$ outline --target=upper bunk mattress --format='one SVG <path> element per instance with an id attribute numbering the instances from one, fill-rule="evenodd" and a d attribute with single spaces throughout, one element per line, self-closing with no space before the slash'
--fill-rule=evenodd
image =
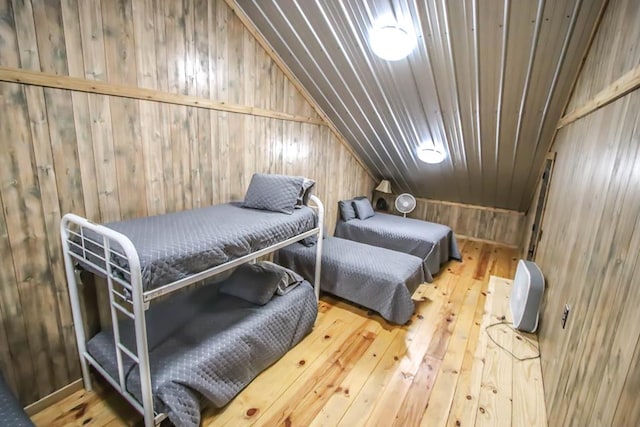
<path id="1" fill-rule="evenodd" d="M 377 213 L 373 216 L 363 220 L 353 219 L 347 222 L 339 220 L 335 230 L 335 236 L 413 255 L 422 258 L 425 278 L 429 283 L 433 280 L 432 276 L 439 272 L 440 265 L 452 258 L 460 260 L 461 256 L 455 237 L 450 227 L 421 220 L 401 217 L 396 215 Z"/>
<path id="2" fill-rule="evenodd" d="M 123 234 L 131 240 L 139 256 L 141 267 L 143 290 L 148 291 L 262 249 L 310 230 L 316 226 L 316 215 L 312 209 L 305 206 L 294 210 L 292 215 L 240 207 L 240 203 L 230 203 L 106 224 L 104 225 Z M 116 256 L 112 259 L 124 268 L 128 268 L 124 259 Z M 91 233 L 85 231 L 86 236 L 91 239 Z"/>

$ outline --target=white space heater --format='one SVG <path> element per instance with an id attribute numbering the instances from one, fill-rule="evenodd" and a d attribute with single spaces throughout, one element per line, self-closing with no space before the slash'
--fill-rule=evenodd
<path id="1" fill-rule="evenodd" d="M 518 264 L 511 294 L 510 305 L 513 322 L 513 326 L 517 329 L 528 332 L 535 332 L 538 326 L 539 310 L 544 290 L 544 278 L 540 269 L 535 263 L 530 261 L 520 260 Z"/>

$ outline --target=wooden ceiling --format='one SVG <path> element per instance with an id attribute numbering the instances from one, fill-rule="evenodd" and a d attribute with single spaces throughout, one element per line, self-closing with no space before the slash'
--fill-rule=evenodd
<path id="1" fill-rule="evenodd" d="M 376 177 L 391 179 L 394 193 L 408 191 L 420 197 L 524 211 L 528 208 L 542 163 L 551 143 L 605 0 L 369 0 L 365 1 L 255 0 L 235 0 L 238 4 Z M 369 28 L 385 16 L 407 24 L 417 34 L 417 46 L 406 59 L 392 62 L 382 60 L 373 54 L 368 39 Z M 447 153 L 447 159 L 439 165 L 429 165 L 418 160 L 415 149 L 423 142 L 433 143 Z"/>

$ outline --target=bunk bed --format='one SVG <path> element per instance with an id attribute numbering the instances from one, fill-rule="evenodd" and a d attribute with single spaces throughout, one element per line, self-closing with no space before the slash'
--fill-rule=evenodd
<path id="1" fill-rule="evenodd" d="M 306 197 L 309 203 L 296 203 L 295 209 L 265 210 L 260 199 L 270 194 L 252 180 L 243 203 L 232 203 L 103 225 L 96 224 L 75 214 L 66 214 L 61 221 L 61 237 L 76 336 L 85 389 L 91 390 L 89 366 L 93 367 L 143 415 L 146 427 L 155 426 L 168 416 L 156 406 L 167 407 L 167 396 L 162 401 L 155 396 L 153 386 L 160 387 L 164 379 L 152 377 L 160 367 L 152 366 L 150 362 L 162 364 L 169 360 L 184 364 L 185 360 L 175 355 L 163 360 L 163 353 L 168 347 L 175 349 L 175 345 L 162 346 L 163 327 L 150 326 L 153 319 L 162 318 L 162 313 L 176 313 L 183 303 L 173 304 L 173 296 L 162 300 L 168 307 L 150 310 L 150 303 L 159 298 L 234 268 L 296 242 L 313 236 L 317 238 L 316 265 L 312 295 L 315 308 L 319 293 L 324 207 L 320 200 L 312 195 Z M 111 330 L 92 344 L 93 353 L 88 350 L 78 289 L 78 269 L 84 269 L 106 278 L 111 316 Z M 225 296 L 221 307 L 217 302 L 211 306 L 212 313 L 219 307 L 231 308 L 225 318 L 235 318 L 246 330 L 246 322 L 238 321 L 246 315 L 263 309 L 259 306 L 246 307 L 228 301 Z M 293 301 L 304 294 L 308 285 L 288 294 L 286 301 Z M 284 300 L 275 298 L 267 306 L 287 304 Z M 295 330 L 289 341 L 293 346 L 300 338 Z M 207 351 L 211 357 L 223 357 L 223 352 Z M 225 324 L 218 315 L 219 324 Z M 217 341 L 213 340 L 211 346 L 215 347 Z M 132 389 L 130 381 L 137 383 Z M 254 203 L 248 203 L 250 196 Z"/>
<path id="2" fill-rule="evenodd" d="M 427 282 L 433 282 L 433 276 L 440 271 L 440 266 L 450 259 L 462 260 L 455 236 L 451 228 L 447 226 L 416 219 L 401 217 L 396 215 L 374 212 L 372 208 L 369 215 L 351 216 L 343 212 L 342 204 L 348 205 L 351 201 L 341 201 L 341 218 L 336 225 L 334 236 L 413 255 L 422 259 L 425 278 Z M 360 199 L 360 202 L 366 202 L 370 204 L 367 199 Z"/>

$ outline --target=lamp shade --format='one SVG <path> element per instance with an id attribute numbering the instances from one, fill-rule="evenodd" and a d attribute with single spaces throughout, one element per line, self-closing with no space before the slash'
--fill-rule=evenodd
<path id="1" fill-rule="evenodd" d="M 390 181 L 385 179 L 384 181 L 383 179 L 375 189 L 377 191 L 385 193 L 390 193 L 392 192 L 391 189 Z"/>

